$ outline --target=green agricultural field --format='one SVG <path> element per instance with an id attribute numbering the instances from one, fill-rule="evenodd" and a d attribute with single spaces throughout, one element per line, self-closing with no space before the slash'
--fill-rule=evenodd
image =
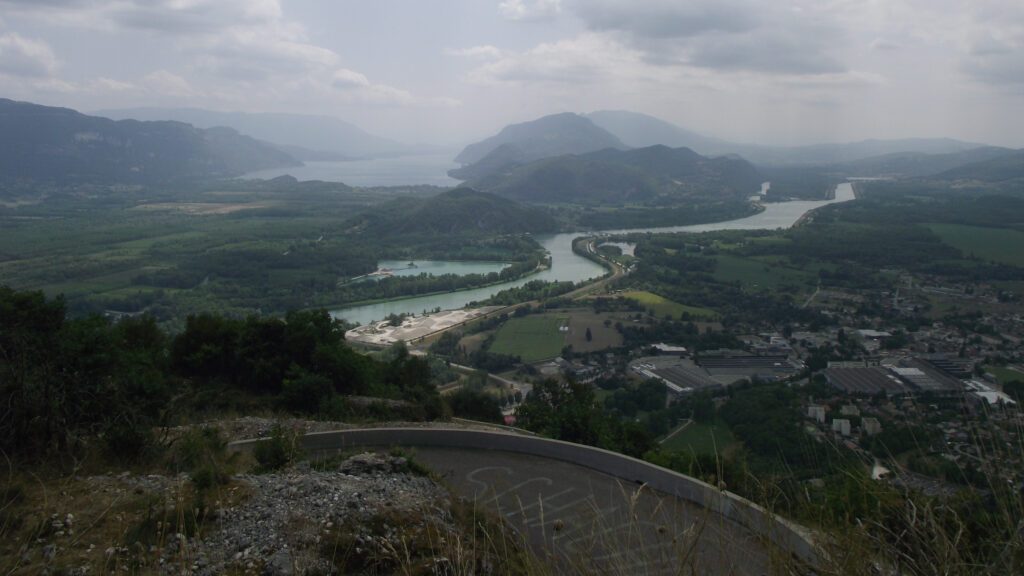
<path id="1" fill-rule="evenodd" d="M 533 362 L 558 356 L 561 352 L 564 345 L 565 337 L 563 332 L 559 331 L 560 327 L 568 325 L 568 317 L 533 315 L 520 318 L 512 318 L 502 326 L 490 348 L 490 352 L 518 356 L 525 362 Z"/>
<path id="2" fill-rule="evenodd" d="M 646 291 L 639 291 L 626 293 L 623 296 L 637 302 L 659 317 L 664 317 L 668 315 L 678 319 L 684 312 L 696 318 L 712 320 L 717 318 L 717 314 L 711 309 L 683 305 Z"/>
<path id="3" fill-rule="evenodd" d="M 814 278 L 813 274 L 803 269 L 799 269 L 778 265 L 772 265 L 772 262 L 740 257 L 726 254 L 716 256 L 717 264 L 715 271 L 715 278 L 722 281 L 731 282 L 739 281 L 747 288 L 753 288 L 761 290 L 778 290 L 794 286 L 808 286 Z"/>
<path id="4" fill-rule="evenodd" d="M 727 424 L 721 420 L 716 420 L 715 424 L 699 424 L 692 421 L 685 429 L 671 437 L 661 446 L 666 449 L 681 450 L 692 453 L 701 453 L 720 454 L 737 443 Z"/>
<path id="5" fill-rule="evenodd" d="M 569 330 L 565 337 L 565 345 L 571 345 L 575 352 L 592 352 L 622 345 L 623 341 L 622 335 L 615 328 L 608 314 L 597 314 L 591 311 L 572 310 L 564 313 L 570 317 Z M 589 328 L 591 336 L 590 341 L 585 337 Z M 605 321 L 610 323 L 606 326 Z"/>
<path id="6" fill-rule="evenodd" d="M 974 256 L 983 260 L 992 261 L 1018 266 L 1024 266 L 1024 233 L 1012 229 L 983 227 L 952 224 L 945 224 L 933 223 L 926 226 L 941 238 L 943 242 L 961 250 L 966 257 Z"/>
<path id="7" fill-rule="evenodd" d="M 1011 368 L 996 366 L 986 366 L 984 370 L 996 376 L 1000 383 L 1004 384 L 1015 380 L 1024 381 L 1024 373 L 1018 371 Z"/>

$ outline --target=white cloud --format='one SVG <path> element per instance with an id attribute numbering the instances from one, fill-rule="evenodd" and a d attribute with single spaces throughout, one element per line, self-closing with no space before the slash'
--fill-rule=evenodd
<path id="1" fill-rule="evenodd" d="M 523 53 L 506 53 L 499 59 L 482 65 L 471 72 L 468 77 L 476 83 L 487 84 L 512 83 L 516 84 L 545 83 L 586 85 L 610 76 L 617 76 L 622 72 L 644 67 L 635 52 L 603 34 L 587 33 L 575 38 L 551 43 L 543 43 Z"/>
<path id="2" fill-rule="evenodd" d="M 14 32 L 0 35 L 0 73 L 23 77 L 45 77 L 50 76 L 59 68 L 59 62 L 50 46 L 42 41 L 25 38 Z"/>
<path id="3" fill-rule="evenodd" d="M 419 97 L 408 90 L 370 81 L 364 73 L 345 67 L 341 54 L 310 41 L 303 25 L 286 17 L 278 0 L 0 0 L 0 8 L 6 8 L 33 22 L 93 31 L 97 34 L 130 42 L 145 42 L 148 48 L 172 55 L 164 64 L 168 68 L 151 73 L 138 81 L 138 87 L 157 95 L 191 98 L 198 106 L 207 98 L 219 101 L 221 106 L 241 105 L 259 100 L 302 98 L 312 85 L 328 94 L 367 103 L 403 106 L 426 105 L 451 106 L 451 100 Z M 36 53 L 34 64 L 21 57 L 0 59 L 0 68 L 17 66 L 23 75 L 35 70 L 52 72 L 56 61 L 52 53 L 16 37 L 19 53 Z M 109 83 L 110 92 L 122 91 L 123 87 Z M 105 83 L 93 81 L 92 88 L 100 91 Z"/>
<path id="4" fill-rule="evenodd" d="M 561 12 L 561 0 L 535 0 L 532 2 L 525 2 L 522 0 L 504 0 L 499 5 L 499 13 L 506 19 L 518 21 L 534 21 L 548 19 L 557 15 Z"/>
<path id="5" fill-rule="evenodd" d="M 343 89 L 354 88 L 364 88 L 371 85 L 366 76 L 363 74 L 346 69 L 340 69 L 334 72 L 333 84 L 335 87 Z"/>
<path id="6" fill-rule="evenodd" d="M 143 79 L 143 84 L 150 92 L 164 96 L 183 97 L 193 96 L 196 92 L 185 78 L 166 70 L 158 70 L 146 75 Z"/>
<path id="7" fill-rule="evenodd" d="M 446 55 L 478 60 L 494 60 L 502 57 L 503 51 L 495 46 L 489 45 L 481 45 L 467 48 L 459 49 L 450 48 L 445 50 Z"/>
<path id="8" fill-rule="evenodd" d="M 92 81 L 90 88 L 93 91 L 110 93 L 136 91 L 138 87 L 131 83 L 105 77 L 99 77 Z"/>

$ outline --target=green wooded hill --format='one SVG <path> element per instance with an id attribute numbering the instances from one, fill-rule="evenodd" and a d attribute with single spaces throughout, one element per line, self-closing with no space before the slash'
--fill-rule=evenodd
<path id="1" fill-rule="evenodd" d="M 1018 150 L 989 159 L 973 163 L 946 171 L 936 176 L 937 179 L 948 180 L 974 180 L 993 183 L 1004 182 L 1024 178 L 1024 150 Z"/>
<path id="2" fill-rule="evenodd" d="M 856 176 L 872 177 L 877 176 L 926 177 L 961 168 L 1004 158 L 1015 154 L 1014 150 L 1006 148 L 985 146 L 964 151 L 942 154 L 931 154 L 916 152 L 904 152 L 872 157 L 829 167 L 830 171 L 837 171 Z"/>
<path id="3" fill-rule="evenodd" d="M 480 192 L 469 188 L 457 188 L 429 198 L 396 200 L 374 208 L 346 222 L 344 228 L 350 233 L 386 239 L 414 235 L 496 235 L 528 232 L 535 233 L 554 232 L 558 226 L 555 220 L 548 214 L 537 209 L 524 206 L 492 194 Z"/>
<path id="4" fill-rule="evenodd" d="M 662 145 L 626 151 L 607 149 L 579 156 L 564 156 L 545 159 L 488 176 L 472 183 L 477 187 L 511 199 L 533 202 L 576 203 L 611 205 L 634 203 L 670 203 L 685 199 L 744 200 L 759 189 L 762 177 L 751 164 L 737 157 L 706 158 L 687 148 L 669 148 Z"/>
<path id="5" fill-rule="evenodd" d="M 115 121 L 105 118 L 84 115 L 73 110 L 0 99 L 0 183 L 33 181 L 60 184 L 96 183 L 105 184 L 153 184 L 235 176 L 259 169 L 299 165 L 297 161 L 287 154 L 228 128 L 198 129 L 180 122 L 142 122 L 131 120 Z"/>
<path id="6" fill-rule="evenodd" d="M 549 157 L 567 154 L 581 154 L 608 148 L 626 149 L 626 146 L 615 136 L 601 128 L 585 117 L 571 113 L 563 113 L 547 116 L 533 121 L 507 126 L 496 135 L 480 142 L 468 145 L 454 160 L 466 166 L 479 162 L 504 144 L 512 145 L 520 150 L 522 161 L 527 162 Z M 502 154 L 509 154 L 507 149 Z"/>

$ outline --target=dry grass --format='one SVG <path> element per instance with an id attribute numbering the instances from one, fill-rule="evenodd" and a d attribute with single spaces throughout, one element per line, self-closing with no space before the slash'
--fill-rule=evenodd
<path id="1" fill-rule="evenodd" d="M 12 471 L 3 482 L 0 508 L 0 575 L 40 574 L 44 569 L 52 573 L 123 573 L 140 574 L 154 572 L 161 555 L 178 534 L 190 536 L 202 529 L 205 515 L 211 507 L 199 502 L 194 485 L 185 477 L 146 477 L 111 475 L 85 477 L 69 476 L 46 480 L 33 473 L 16 473 Z M 234 506 L 249 496 L 244 485 L 229 484 L 217 487 L 206 496 L 212 506 Z M 189 560 L 181 557 L 182 567 Z"/>

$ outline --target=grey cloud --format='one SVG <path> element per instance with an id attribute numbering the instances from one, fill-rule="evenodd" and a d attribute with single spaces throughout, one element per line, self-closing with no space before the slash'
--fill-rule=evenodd
<path id="1" fill-rule="evenodd" d="M 89 3 L 88 0 L 0 0 L 0 6 L 11 6 L 23 8 L 36 8 L 47 7 L 51 8 L 56 7 L 62 8 L 83 7 Z"/>
<path id="2" fill-rule="evenodd" d="M 14 32 L 9 34 L 0 35 L 0 73 L 16 76 L 27 77 L 45 77 L 50 75 L 56 70 L 58 63 L 56 58 L 49 46 L 45 43 L 24 38 Z"/>
<path id="3" fill-rule="evenodd" d="M 687 38 L 710 32 L 743 32 L 757 27 L 753 9 L 744 2 L 729 1 L 700 3 L 696 2 L 651 1 L 633 2 L 610 0 L 580 0 L 573 5 L 576 13 L 584 20 L 591 29 L 602 31 L 620 31 L 640 37 L 659 38 Z"/>
<path id="4" fill-rule="evenodd" d="M 644 0 L 637 2 L 618 0 L 578 0 L 572 7 L 592 30 L 616 33 L 644 54 L 644 61 L 654 65 L 687 65 L 711 69 L 753 71 L 769 74 L 786 74 L 807 75 L 844 72 L 848 67 L 829 49 L 843 33 L 838 28 L 816 19 L 813 10 L 791 10 L 784 6 L 767 6 L 742 0 L 702 0 L 684 3 L 668 0 Z"/>
<path id="5" fill-rule="evenodd" d="M 179 3 L 166 0 L 159 0 L 155 2 L 135 2 L 115 7 L 111 13 L 112 19 L 119 24 L 132 28 L 179 34 L 204 34 L 233 26 L 257 24 L 269 22 L 272 18 L 254 2 L 249 3 L 236 0 L 205 1 L 183 6 Z"/>
<path id="6" fill-rule="evenodd" d="M 696 46 L 690 57 L 690 64 L 707 68 L 755 71 L 770 73 L 803 75 L 808 74 L 825 74 L 846 72 L 847 68 L 844 64 L 830 55 L 813 41 L 799 41 L 790 37 L 769 33 L 728 39 L 714 38 L 706 38 Z"/>
<path id="7" fill-rule="evenodd" d="M 968 54 L 961 61 L 961 70 L 968 75 L 982 82 L 998 85 L 1019 84 L 1024 85 L 1024 36 L 997 39 L 990 35 L 986 35 L 973 41 Z"/>
<path id="8" fill-rule="evenodd" d="M 981 58 L 973 58 L 966 61 L 962 64 L 961 69 L 970 76 L 984 83 L 999 85 L 1018 85 L 1024 88 L 1024 54 L 1017 52 L 1002 54 L 991 54 Z"/>

